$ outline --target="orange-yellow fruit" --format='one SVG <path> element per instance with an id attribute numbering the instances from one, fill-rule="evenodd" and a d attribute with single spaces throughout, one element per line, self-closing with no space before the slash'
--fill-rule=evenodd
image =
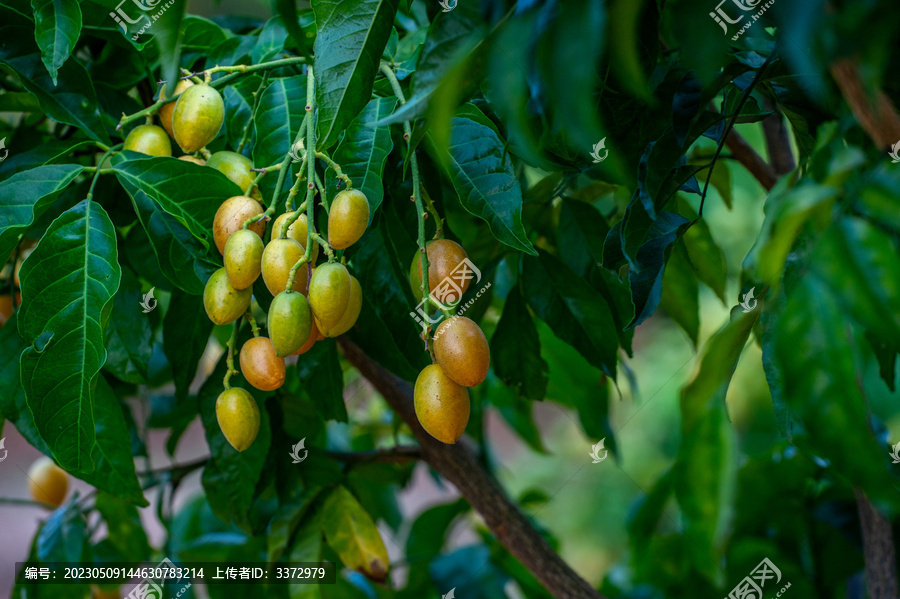
<path id="1" fill-rule="evenodd" d="M 293 355 L 301 355 L 309 351 L 316 342 L 325 338 L 320 336 L 314 317 L 311 321 L 311 330 L 309 336 L 303 346 L 301 346 Z"/>
<path id="2" fill-rule="evenodd" d="M 242 193 L 251 185 L 256 175 L 251 171 L 253 164 L 249 158 L 235 152 L 227 151 L 221 151 L 213 154 L 205 164 L 221 172 L 241 189 Z"/>
<path id="3" fill-rule="evenodd" d="M 366 196 L 360 191 L 356 189 L 348 189 L 340 192 L 336 195 L 329 210 L 328 227 L 328 236 L 329 244 L 335 249 L 344 249 L 351 246 L 359 240 L 365 232 L 368 224 L 370 209 Z"/>
<path id="4" fill-rule="evenodd" d="M 303 247 L 294 239 L 286 239 L 274 238 L 266 246 L 262 256 L 262 277 L 270 293 L 275 296 L 285 291 L 291 270 L 294 266 L 305 254 Z M 306 263 L 296 271 L 292 289 L 305 294 L 309 269 Z"/>
<path id="5" fill-rule="evenodd" d="M 449 277 L 468 256 L 463 248 L 456 242 L 444 239 L 430 241 L 426 246 L 427 255 L 429 263 L 428 274 L 429 291 L 433 294 L 437 286 L 445 279 Z M 413 282 L 414 290 L 421 285 L 421 262 L 415 259 L 417 280 Z M 455 283 L 462 288 L 462 293 L 466 292 L 470 280 L 461 281 L 454 279 Z M 458 301 L 460 297 L 456 297 L 451 301 Z M 443 302 L 443 298 L 436 298 Z M 420 257 L 417 252 L 416 258 Z"/>
<path id="6" fill-rule="evenodd" d="M 159 111 L 159 118 L 162 125 L 171 137 L 174 139 L 174 133 L 172 124 L 174 111 L 177 102 L 171 102 L 162 106 Z M 188 79 L 180 79 L 176 85 L 174 95 L 180 94 L 195 84 Z M 164 100 L 168 97 L 166 94 L 168 84 L 164 84 L 161 89 L 159 98 Z"/>
<path id="7" fill-rule="evenodd" d="M 221 204 L 214 217 L 213 228 L 214 241 L 220 253 L 224 255 L 224 249 L 229 237 L 235 232 L 242 229 L 245 221 L 264 212 L 262 206 L 255 199 L 245 196 L 235 196 L 226 200 Z M 248 228 L 258 234 L 262 238 L 265 232 L 266 224 L 261 220 L 251 224 Z"/>
<path id="8" fill-rule="evenodd" d="M 308 232 L 307 218 L 306 214 L 301 214 L 295 222 L 288 228 L 287 237 L 294 239 L 300 243 L 305 250 Z M 275 221 L 272 228 L 272 237 L 273 239 L 282 237 L 283 228 L 289 218 L 295 212 L 288 212 L 279 216 Z M 310 262 L 315 265 L 319 252 L 319 244 L 314 242 Z"/>
<path id="9" fill-rule="evenodd" d="M 421 271 L 421 254 L 418 250 L 414 255 L 414 256 L 410 266 L 409 275 L 410 286 L 417 301 L 422 301 L 422 291 L 421 286 L 422 284 L 420 275 Z"/>
<path id="10" fill-rule="evenodd" d="M 456 383 L 468 387 L 472 387 L 481 383 L 486 377 L 490 363 L 490 352 L 488 342 L 483 332 L 475 322 L 465 317 L 455 317 L 443 321 L 434 333 L 434 348 L 437 361 L 447 376 Z"/>
<path id="11" fill-rule="evenodd" d="M 351 276 L 351 283 L 350 296 L 347 307 L 340 319 L 334 326 L 322 332 L 325 337 L 336 337 L 349 331 L 355 324 L 360 314 L 362 301 L 362 291 L 359 282 L 355 277 Z"/>
<path id="12" fill-rule="evenodd" d="M 218 423 L 222 432 L 226 439 L 237 451 L 241 452 L 249 448 L 257 436 L 260 425 L 260 414 L 256 402 L 249 392 L 241 388 L 232 388 L 224 391 L 218 397 L 216 403 L 216 414 Z"/>
<path id="13" fill-rule="evenodd" d="M 195 156 L 189 155 L 181 155 L 178 159 L 183 161 L 190 162 L 203 166 L 206 165 L 206 161 L 203 159 Z"/>
<path id="14" fill-rule="evenodd" d="M 268 314 L 267 327 L 271 341 L 277 356 L 284 357 L 294 353 L 308 341 L 312 330 L 312 315 L 307 300 L 303 294 L 295 291 L 288 292 L 282 291 L 272 301 Z"/>
<path id="15" fill-rule="evenodd" d="M 224 103 L 218 91 L 208 85 L 198 84 L 190 87 L 184 91 L 175 104 L 172 120 L 174 138 L 183 151 L 188 154 L 198 151 L 209 143 L 216 137 L 224 122 L 225 110 Z"/>
<path id="16" fill-rule="evenodd" d="M 51 458 L 44 456 L 35 461 L 28 470 L 29 486 L 29 491 L 33 500 L 59 507 L 63 502 L 68 491 L 68 477 L 65 471 L 55 464 Z"/>
<path id="17" fill-rule="evenodd" d="M 136 127 L 129 133 L 124 142 L 123 150 L 129 150 L 156 157 L 170 157 L 172 153 L 170 140 L 163 129 L 157 126 L 151 125 L 141 125 Z"/>
<path id="18" fill-rule="evenodd" d="M 261 263 L 264 247 L 262 240 L 257 233 L 248 229 L 241 229 L 232 234 L 226 244 L 224 254 L 224 264 L 228 277 L 235 289 L 242 290 L 251 287 L 261 273 Z"/>
<path id="19" fill-rule="evenodd" d="M 417 378 L 414 389 L 414 404 L 417 417 L 423 428 L 436 439 L 447 444 L 454 444 L 462 435 L 468 422 L 470 411 L 470 403 L 467 389 L 448 378 L 439 365 L 433 364 L 424 368 Z"/>
<path id="20" fill-rule="evenodd" d="M 239 360 L 241 373 L 248 382 L 259 390 L 270 391 L 280 388 L 285 381 L 286 371 L 284 359 L 277 356 L 274 348 L 269 338 L 265 337 L 256 337 L 247 341 L 241 349 Z"/>
<path id="21" fill-rule="evenodd" d="M 252 294 L 252 289 L 237 290 L 231 283 L 225 268 L 220 268 L 208 280 L 204 290 L 203 299 L 204 306 L 208 316 L 213 323 L 221 325 L 232 323 L 246 313 L 250 305 Z"/>
<path id="22" fill-rule="evenodd" d="M 349 303 L 351 291 L 351 277 L 345 266 L 339 263 L 327 263 L 316 267 L 309 285 L 309 301 L 319 329 L 322 334 L 336 326 L 347 309 Z"/>

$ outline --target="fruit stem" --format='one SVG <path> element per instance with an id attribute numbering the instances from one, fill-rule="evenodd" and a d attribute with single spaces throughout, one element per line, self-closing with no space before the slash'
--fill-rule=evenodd
<path id="1" fill-rule="evenodd" d="M 301 187 L 304 180 L 303 175 L 303 169 L 306 165 L 306 157 L 304 157 L 299 170 L 295 178 L 295 181 L 290 190 L 285 205 L 286 211 L 291 211 L 293 206 L 294 199 L 299 193 Z M 299 209 L 296 213 L 290 216 L 288 226 L 292 225 L 299 217 L 301 213 Z"/>
<path id="2" fill-rule="evenodd" d="M 334 252 L 332 248 L 328 243 L 322 236 L 317 233 L 313 233 L 307 236 L 320 245 L 321 245 L 329 259 L 329 263 L 335 260 Z"/>
<path id="3" fill-rule="evenodd" d="M 264 90 L 268 83 L 269 73 L 267 70 L 263 76 L 262 82 L 255 93 L 254 91 L 254 104 L 251 111 L 251 114 L 244 127 L 241 140 L 237 148 L 236 152 L 240 154 L 245 144 L 249 142 L 251 131 L 251 126 L 254 122 L 260 105 L 260 101 Z"/>
<path id="4" fill-rule="evenodd" d="M 352 189 L 352 180 L 345 174 L 343 172 L 339 164 L 334 161 L 325 153 L 320 151 L 316 151 L 315 156 L 323 160 L 328 166 L 334 170 L 336 174 L 336 178 L 343 180 L 347 187 L 347 189 Z"/>
<path id="5" fill-rule="evenodd" d="M 124 144 L 118 144 L 118 145 L 108 148 L 102 158 L 94 169 L 93 174 L 94 174 L 86 199 L 91 200 L 92 199 L 95 187 L 100 175 L 110 171 L 108 169 L 105 171 L 101 168 L 109 156 L 113 153 L 121 149 Z"/>
<path id="6" fill-rule="evenodd" d="M 260 330 L 258 326 L 256 321 L 249 311 L 244 315 L 249 322 L 251 326 L 253 337 L 259 337 L 260 333 Z"/>
<path id="7" fill-rule="evenodd" d="M 317 173 L 316 175 L 315 182 L 316 186 L 319 191 L 321 198 L 321 204 L 325 209 L 327 215 L 330 211 L 330 201 L 328 200 L 324 185 L 323 185 Z"/>
<path id="8" fill-rule="evenodd" d="M 236 344 L 239 325 L 241 322 L 240 318 L 234 322 L 232 333 L 226 344 L 227 349 L 226 362 L 227 367 L 223 382 L 224 390 L 228 390 L 231 388 L 230 381 L 232 374 L 238 374 L 234 367 L 234 348 Z"/>

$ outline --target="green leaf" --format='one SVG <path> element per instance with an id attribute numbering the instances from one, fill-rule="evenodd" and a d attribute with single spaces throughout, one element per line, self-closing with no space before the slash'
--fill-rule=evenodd
<path id="1" fill-rule="evenodd" d="M 536 327 L 518 286 L 510 290 L 500 319 L 491 340 L 491 352 L 494 371 L 503 382 L 512 387 L 522 396 L 534 400 L 542 400 L 546 392 L 548 381 L 548 365 L 541 356 L 541 349 Z"/>
<path id="2" fill-rule="evenodd" d="M 160 10 L 152 18 L 152 31 L 159 57 L 160 72 L 163 81 L 176 81 L 180 75 L 179 66 L 181 61 L 182 39 L 182 23 L 187 6 L 187 2 L 166 3 L 164 12 Z M 150 22 L 150 14 L 144 14 Z M 161 16 L 155 16 L 162 12 Z"/>
<path id="3" fill-rule="evenodd" d="M 369 224 L 371 224 L 376 211 L 383 201 L 384 187 L 382 177 L 386 161 L 393 145 L 389 126 L 375 127 L 368 124 L 392 112 L 397 102 L 396 98 L 377 98 L 370 101 L 357 118 L 353 120 L 347 128 L 344 137 L 336 149 L 332 157 L 341 166 L 343 171 L 353 182 L 354 188 L 361 190 L 366 196 L 370 204 Z M 334 172 L 329 170 L 328 178 Z"/>
<path id="4" fill-rule="evenodd" d="M 496 238 L 510 247 L 532 255 L 537 255 L 521 222 L 522 202 L 521 189 L 513 168 L 512 161 L 494 124 L 474 105 L 468 104 L 459 109 L 451 121 L 451 136 L 449 148 L 434 148 L 445 163 L 450 178 L 463 206 L 468 212 L 485 220 Z M 429 132 L 428 136 L 434 146 L 433 137 Z"/>
<path id="5" fill-rule="evenodd" d="M 23 353 L 21 367 L 22 382 L 38 429 L 57 460 L 64 468 L 73 472 L 91 472 L 94 467 L 89 456 L 94 442 L 93 397 L 100 369 L 105 361 L 104 332 L 122 273 L 117 262 L 116 234 L 112 223 L 102 207 L 86 199 L 63 214 L 53 222 L 33 252 L 25 261 L 20 273 L 23 301 L 18 324 L 20 333 L 31 346 Z"/>
<path id="6" fill-rule="evenodd" d="M 253 50 L 252 55 L 253 64 L 257 64 L 271 60 L 284 50 L 284 46 L 287 35 L 287 30 L 281 17 L 275 16 L 268 20 L 259 35 L 256 45 Z"/>
<path id="7" fill-rule="evenodd" d="M 52 165 L 39 167 L 19 173 L 0 183 L 0 242 L 0 259 L 6 259 L 18 243 L 19 239 L 52 204 L 61 191 L 67 187 L 85 168 L 78 165 Z"/>
<path id="8" fill-rule="evenodd" d="M 188 15 L 181 21 L 181 31 L 182 61 L 186 64 L 192 64 L 197 58 L 208 56 L 213 48 L 225 41 L 229 37 L 229 33 L 212 21 L 195 15 Z"/>
<path id="9" fill-rule="evenodd" d="M 437 557 L 444 545 L 449 528 L 455 519 L 470 509 L 469 503 L 462 499 L 451 503 L 438 505 L 428 508 L 419 515 L 412 524 L 406 543 L 406 555 L 423 559 Z M 432 585 L 426 568 L 410 568 L 408 588 L 414 589 Z"/>
<path id="10" fill-rule="evenodd" d="M 95 147 L 95 142 L 79 138 L 78 140 L 54 141 L 49 141 L 27 151 L 10 155 L 3 163 L 3 167 L 0 171 L 0 181 L 6 181 L 14 175 L 24 171 L 35 169 L 41 166 L 53 163 L 83 147 Z M 30 94 L 23 93 L 33 98 Z"/>
<path id="11" fill-rule="evenodd" d="M 312 5 L 318 30 L 314 48 L 316 60 L 316 101 L 318 108 L 318 142 L 323 149 L 332 146 L 340 134 L 369 102 L 381 58 L 392 30 L 399 0 L 313 0 Z"/>
<path id="12" fill-rule="evenodd" d="M 389 565 L 389 559 L 385 545 L 375 524 L 371 517 L 345 487 L 339 486 L 326 499 L 322 508 L 325 535 L 328 545 L 337 553 L 344 565 L 360 572 L 374 581 L 383 582 L 387 576 Z"/>
<path id="13" fill-rule="evenodd" d="M 735 434 L 729 422 L 725 404 L 725 396 L 740 357 L 759 314 L 759 310 L 746 314 L 736 307 L 732 313 L 732 320 L 712 337 L 704 354 L 697 375 L 682 391 L 681 401 L 682 419 L 682 441 L 675 472 L 675 488 L 678 501 L 685 519 L 685 534 L 693 563 L 698 570 L 717 583 L 722 579 L 721 561 L 729 525 L 728 518 L 733 505 L 736 485 L 737 457 Z"/>
<path id="14" fill-rule="evenodd" d="M 105 522 L 107 529 L 107 537 L 111 544 L 118 550 L 123 561 L 136 562 L 142 562 L 150 557 L 151 549 L 137 508 L 123 501 L 111 493 L 101 492 L 96 499 L 95 506 Z"/>
<path id="15" fill-rule="evenodd" d="M 58 69 L 57 80 L 54 84 L 42 61 L 41 54 L 30 31 L 18 26 L 0 26 L 0 38 L 5 42 L 0 48 L 0 61 L 16 72 L 25 88 L 37 97 L 46 115 L 57 121 L 76 126 L 92 139 L 106 144 L 110 143 L 101 115 L 96 93 L 90 77 L 82 65 L 75 59 L 69 60 Z"/>
<path id="16" fill-rule="evenodd" d="M 134 197 L 137 189 L 142 191 L 161 208 L 186 227 L 206 249 L 209 245 L 214 215 L 220 204 L 226 199 L 244 193 L 236 185 L 215 169 L 172 158 L 147 158 L 126 160 L 111 167 L 124 188 Z M 165 267 L 161 259 L 160 266 Z M 148 229 L 148 235 L 153 237 Z"/>
<path id="17" fill-rule="evenodd" d="M 692 268 L 698 279 L 713 290 L 722 303 L 726 303 L 727 266 L 725 254 L 721 247 L 715 242 L 706 220 L 699 220 L 690 227 L 684 234 L 683 239 L 685 248 Z"/>
<path id="18" fill-rule="evenodd" d="M 603 252 L 603 242 L 609 230 L 609 226 L 599 211 L 590 204 L 576 200 L 564 199 L 560 207 L 559 222 L 557 233 L 557 241 L 561 258 L 579 275 L 584 277 L 590 272 L 593 266 L 602 262 Z"/>
<path id="19" fill-rule="evenodd" d="M 525 257 L 522 282 L 523 295 L 538 317 L 548 324 L 558 337 L 575 348 L 593 365 L 602 369 L 608 376 L 615 377 L 618 343 L 613 315 L 605 299 L 563 263 L 540 249 L 538 258 Z"/>
<path id="20" fill-rule="evenodd" d="M 146 382 L 147 371 L 152 351 L 152 332 L 149 319 L 140 307 L 143 296 L 139 281 L 129 268 L 122 271 L 122 281 L 113 303 L 113 308 L 106 333 L 106 346 L 108 354 L 105 368 L 122 381 L 138 384 Z"/>
<path id="21" fill-rule="evenodd" d="M 683 244 L 677 244 L 667 264 L 663 278 L 662 294 L 659 306 L 686 332 L 695 348 L 697 347 L 700 323 L 699 302 L 699 286 Z"/>
<path id="22" fill-rule="evenodd" d="M 40 529 L 37 538 L 37 556 L 41 562 L 57 561 L 62 562 L 80 562 L 85 552 L 87 541 L 86 521 L 82 515 L 75 496 L 72 496 L 68 501 L 54 511 Z"/>
<path id="23" fill-rule="evenodd" d="M 286 154 L 291 151 L 293 142 L 296 137 L 305 114 L 306 98 L 306 90 L 305 81 L 298 77 L 278 79 L 270 83 L 263 93 L 254 124 L 256 143 L 253 150 L 253 161 L 256 166 L 265 167 L 281 162 Z"/>
<path id="24" fill-rule="evenodd" d="M 267 535 L 267 559 L 270 564 L 277 563 L 288 546 L 289 541 L 295 530 L 307 513 L 318 495 L 317 491 L 312 492 L 305 492 L 298 498 L 288 503 L 282 504 L 272 518 Z"/>
<path id="25" fill-rule="evenodd" d="M 295 0 L 275 0 L 275 9 L 277 13 L 281 18 L 296 47 L 301 55 L 311 59 L 311 57 L 306 41 L 306 37 L 298 21 L 297 9 Z"/>
<path id="26" fill-rule="evenodd" d="M 187 398 L 190 386 L 195 377 L 199 362 L 207 346 L 213 325 L 205 313 L 201 296 L 184 294 L 176 291 L 172 295 L 167 312 L 163 321 L 163 349 L 171 366 L 178 401 L 181 402 Z"/>
<path id="27" fill-rule="evenodd" d="M 250 117 L 254 101 L 254 94 L 258 89 L 262 80 L 259 76 L 247 76 L 226 87 L 223 94 L 226 112 L 225 123 L 228 144 L 229 148 L 237 148 L 243 136 L 244 128 Z M 246 147 L 253 147 L 255 131 L 251 129 L 251 134 Z"/>
<path id="28" fill-rule="evenodd" d="M 79 3 L 65 0 L 31 0 L 35 22 L 35 38 L 42 53 L 42 59 L 55 86 L 57 82 L 57 71 L 66 61 L 72 52 L 81 34 L 82 16 Z"/>
<path id="29" fill-rule="evenodd" d="M 297 371 L 303 391 L 317 408 L 317 412 L 326 420 L 337 420 L 341 422 L 347 422 L 348 416 L 343 397 L 343 376 L 337 352 L 336 343 L 332 340 L 326 339 L 315 343 L 311 349 L 303 355 L 303 359 L 297 362 Z"/>
<path id="30" fill-rule="evenodd" d="M 322 562 L 325 546 L 323 535 L 323 513 L 318 510 L 308 521 L 304 522 L 296 534 L 290 555 L 290 562 Z M 323 599 L 322 584 L 289 584 L 289 599 Z"/>

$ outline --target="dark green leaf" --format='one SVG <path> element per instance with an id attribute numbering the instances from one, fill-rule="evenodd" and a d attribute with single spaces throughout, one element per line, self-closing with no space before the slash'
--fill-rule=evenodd
<path id="1" fill-rule="evenodd" d="M 3 167 L 0 171 L 0 181 L 4 181 L 21 172 L 34 169 L 41 166 L 57 162 L 62 158 L 83 147 L 94 147 L 95 143 L 89 140 L 81 139 L 80 140 L 52 141 L 40 145 L 27 151 L 10 155 L 3 163 Z"/>
<path id="2" fill-rule="evenodd" d="M 252 53 L 253 64 L 257 64 L 271 60 L 281 52 L 283 51 L 287 35 L 287 30 L 281 17 L 276 16 L 269 19 L 259 35 L 257 43 Z"/>
<path id="3" fill-rule="evenodd" d="M 148 317 L 141 308 L 143 296 L 139 281 L 129 269 L 124 269 L 122 273 L 122 281 L 113 303 L 113 308 L 106 334 L 107 361 L 104 367 L 122 381 L 138 384 L 146 382 L 147 369 L 152 351 L 152 331 Z"/>
<path id="4" fill-rule="evenodd" d="M 77 498 L 73 496 L 65 503 L 54 511 L 40 529 L 37 539 L 37 556 L 43 562 L 57 561 L 64 562 L 80 562 L 85 552 L 87 538 L 86 529 L 86 522 L 77 503 Z"/>
<path id="5" fill-rule="evenodd" d="M 586 202 L 564 199 L 560 208 L 559 225 L 557 231 L 558 245 L 561 258 L 579 275 L 585 278 L 594 265 L 602 263 L 603 253 L 603 242 L 609 230 L 609 226 L 596 208 Z"/>
<path id="6" fill-rule="evenodd" d="M 102 207 L 86 199 L 56 219 L 21 269 L 23 303 L 18 324 L 20 333 L 33 346 L 25 349 L 21 364 L 22 382 L 38 429 L 59 463 L 71 472 L 91 472 L 94 467 L 89 457 L 94 441 L 93 397 L 100 369 L 105 362 L 104 331 L 109 318 L 113 297 L 119 286 L 121 271 L 117 262 L 116 235 L 112 224 Z"/>
<path id="7" fill-rule="evenodd" d="M 57 71 L 70 56 L 81 33 L 82 15 L 79 3 L 65 0 L 31 0 L 35 21 L 35 37 L 42 54 L 42 58 L 54 84 L 57 85 Z"/>
<path id="8" fill-rule="evenodd" d="M 249 120 L 254 101 L 253 94 L 257 92 L 262 79 L 256 76 L 248 76 L 237 81 L 234 85 L 230 85 L 225 88 L 223 95 L 226 109 L 225 126 L 229 147 L 237 148 L 243 136 L 245 126 Z M 251 128 L 250 132 L 249 147 L 253 146 L 255 131 Z"/>
<path id="9" fill-rule="evenodd" d="M 678 244 L 672 254 L 666 267 L 663 279 L 662 296 L 659 304 L 668 314 L 687 334 L 696 349 L 700 324 L 699 301 L 699 287 L 683 244 Z"/>
<path id="10" fill-rule="evenodd" d="M 295 500 L 282 505 L 274 515 L 268 529 L 267 540 L 267 557 L 269 563 L 277 563 L 288 546 L 289 541 L 300 522 L 307 514 L 318 493 L 311 493 L 305 493 Z"/>
<path id="11" fill-rule="evenodd" d="M 158 51 L 161 77 L 163 81 L 175 81 L 180 75 L 179 68 L 181 57 L 182 30 L 181 26 L 187 6 L 187 2 L 169 2 L 164 5 L 164 10 L 159 10 L 152 16 L 152 32 Z M 149 22 L 151 17 L 147 13 L 145 16 Z"/>
<path id="12" fill-rule="evenodd" d="M 548 380 L 548 366 L 541 356 L 540 343 L 535 325 L 519 289 L 516 285 L 510 290 L 499 322 L 491 340 L 491 352 L 494 371 L 499 378 L 512 387 L 522 396 L 534 400 L 542 400 L 546 392 Z"/>
<path id="13" fill-rule="evenodd" d="M 346 422 L 348 417 L 343 397 L 343 377 L 340 365 L 335 342 L 329 339 L 317 342 L 297 363 L 297 371 L 301 384 L 301 388 L 307 395 L 324 419 Z"/>
<path id="14" fill-rule="evenodd" d="M 295 0 L 275 0 L 275 9 L 285 25 L 287 30 L 300 54 L 309 58 L 311 57 L 306 40 L 306 37 L 298 21 L 297 9 Z"/>
<path id="15" fill-rule="evenodd" d="M 119 552 L 122 560 L 132 562 L 142 562 L 150 557 L 151 549 L 137 508 L 127 503 L 110 493 L 103 492 L 98 494 L 95 505 L 106 524 L 107 530 L 107 538 Z"/>
<path id="16" fill-rule="evenodd" d="M 469 510 L 471 506 L 464 500 L 460 499 L 452 503 L 443 504 L 428 508 L 419 515 L 412 524 L 406 543 L 406 555 L 417 560 L 430 559 L 439 555 L 443 547 L 451 525 L 456 518 Z M 426 568 L 411 568 L 408 587 L 414 590 L 426 587 L 430 588 L 431 583 Z"/>
<path id="17" fill-rule="evenodd" d="M 292 145 L 305 115 L 306 97 L 306 86 L 301 77 L 274 80 L 263 92 L 254 126 L 256 141 L 253 151 L 253 163 L 261 168 L 278 163 L 292 150 Z"/>
<path id="18" fill-rule="evenodd" d="M 190 386 L 195 377 L 199 362 L 205 350 L 214 325 L 206 315 L 203 306 L 202 297 L 176 292 L 172 294 L 167 312 L 163 321 L 163 349 L 171 366 L 178 402 L 187 399 Z"/>
<path id="19" fill-rule="evenodd" d="M 392 30 L 399 0 L 313 0 L 312 5 L 318 30 L 314 48 L 316 59 L 316 102 L 318 106 L 318 142 L 324 149 L 333 146 L 339 135 L 369 102 L 382 55 Z"/>

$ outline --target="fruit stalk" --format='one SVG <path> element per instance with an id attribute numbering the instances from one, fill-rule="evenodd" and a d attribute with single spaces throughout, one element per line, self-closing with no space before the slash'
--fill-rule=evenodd
<path id="1" fill-rule="evenodd" d="M 245 314 L 245 318 L 247 319 L 251 326 L 253 337 L 260 337 L 260 330 L 258 325 L 255 319 L 249 311 Z"/>
<path id="2" fill-rule="evenodd" d="M 278 169 L 279 175 L 271 202 L 263 214 L 252 217 L 246 220 L 243 225 L 244 230 L 252 224 L 264 218 L 270 218 L 274 213 L 279 193 L 284 183 L 289 168 L 289 164 L 292 158 L 289 152 L 285 157 Z M 303 132 L 302 127 L 294 141 L 295 145 L 301 137 Z"/>
<path id="3" fill-rule="evenodd" d="M 348 189 L 352 189 L 352 180 L 345 174 L 343 172 L 340 166 L 328 156 L 324 152 L 316 151 L 315 156 L 323 160 L 328 166 L 334 170 L 336 174 L 336 178 L 343 180 L 347 188 Z"/>
<path id="4" fill-rule="evenodd" d="M 104 173 L 103 169 L 101 168 L 109 156 L 122 148 L 123 144 L 118 144 L 118 145 L 108 148 L 103 156 L 95 168 L 93 177 L 86 199 L 91 200 L 93 196 L 94 190 L 100 175 Z"/>
<path id="5" fill-rule="evenodd" d="M 231 388 L 230 379 L 233 374 L 238 374 L 238 371 L 234 367 L 234 348 L 236 344 L 239 325 L 241 321 L 240 320 L 236 320 L 233 325 L 232 333 L 226 345 L 227 350 L 226 359 L 226 373 L 223 380 L 223 386 L 224 390 L 228 390 Z"/>

